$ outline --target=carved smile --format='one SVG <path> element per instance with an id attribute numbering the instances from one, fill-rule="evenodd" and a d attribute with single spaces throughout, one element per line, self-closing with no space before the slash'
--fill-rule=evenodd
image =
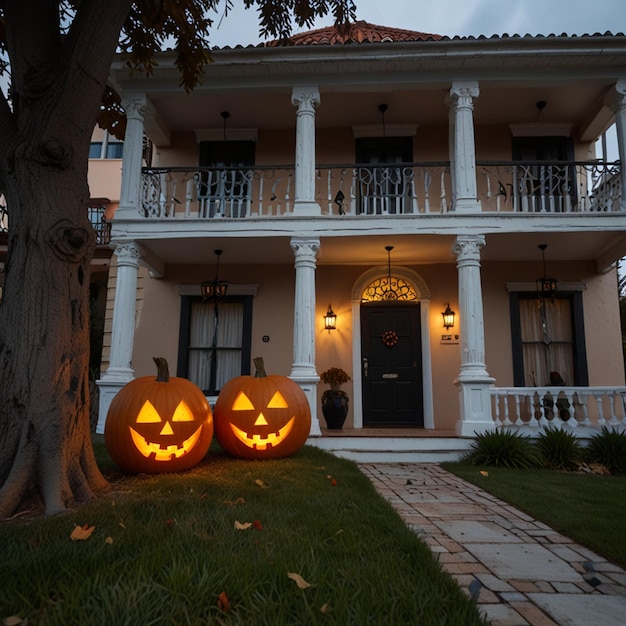
<path id="1" fill-rule="evenodd" d="M 257 434 L 251 435 L 231 424 L 230 425 L 233 432 L 239 441 L 248 447 L 259 450 L 266 450 L 268 446 L 276 447 L 288 436 L 293 427 L 295 421 L 295 417 L 292 417 L 288 423 L 276 433 L 271 433 L 264 437 Z"/>
<path id="2" fill-rule="evenodd" d="M 129 427 L 133 442 L 139 452 L 147 458 L 154 453 L 154 461 L 167 461 L 180 458 L 195 446 L 200 437 L 202 426 L 200 426 L 191 436 L 180 444 L 174 444 L 163 447 L 159 444 L 150 442 L 131 427 Z"/>

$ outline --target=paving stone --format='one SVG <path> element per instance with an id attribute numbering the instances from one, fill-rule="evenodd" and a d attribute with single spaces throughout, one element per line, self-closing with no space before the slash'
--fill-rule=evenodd
<path id="1" fill-rule="evenodd" d="M 531 601 L 536 604 L 558 624 L 569 626 L 588 626 L 592 625 L 611 626 L 624 626 L 626 611 L 626 598 L 617 596 L 610 596 L 591 594 L 528 594 Z"/>
<path id="2" fill-rule="evenodd" d="M 576 585 L 578 584 L 570 583 L 558 582 L 554 582 L 553 585 L 554 588 L 557 593 L 581 593 L 581 589 Z"/>
<path id="3" fill-rule="evenodd" d="M 469 574 L 467 573 L 476 574 L 483 573 L 488 571 L 486 567 L 480 563 L 442 563 L 442 567 L 450 574 Z"/>
<path id="4" fill-rule="evenodd" d="M 504 591 L 514 591 L 513 587 L 506 581 L 499 578 L 490 573 L 477 573 L 476 577 L 485 587 L 493 591 L 499 592 Z"/>
<path id="5" fill-rule="evenodd" d="M 509 580 L 510 585 L 516 590 L 520 592 L 535 592 L 539 591 L 539 587 L 534 582 L 526 580 Z"/>
<path id="6" fill-rule="evenodd" d="M 522 593 L 514 591 L 510 592 L 502 592 L 499 594 L 502 600 L 508 603 L 517 602 L 523 602 L 527 601 L 526 596 Z"/>
<path id="7" fill-rule="evenodd" d="M 501 544 L 468 544 L 467 548 L 476 558 L 487 566 L 492 573 L 505 579 L 519 579 L 576 582 L 580 580 L 580 574 L 573 569 L 570 565 L 559 559 L 544 547 L 537 544 L 526 544 L 517 543 Z"/>
<path id="8" fill-rule="evenodd" d="M 517 611 L 533 626 L 563 626 L 556 623 L 541 610 L 531 602 L 514 602 L 510 605 Z"/>
<path id="9" fill-rule="evenodd" d="M 528 626 L 529 622 L 520 615 L 519 613 L 509 606 L 504 604 L 484 604 L 480 606 L 480 610 L 485 617 L 490 620 L 493 626 Z"/>
<path id="10" fill-rule="evenodd" d="M 438 527 L 447 534 L 458 542 L 471 543 L 489 543 L 520 542 L 519 538 L 492 522 L 481 522 L 473 521 L 457 520 L 455 521 L 441 521 L 435 522 Z"/>

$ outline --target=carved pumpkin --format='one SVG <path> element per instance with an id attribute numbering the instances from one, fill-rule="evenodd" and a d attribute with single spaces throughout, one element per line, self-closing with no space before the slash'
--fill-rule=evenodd
<path id="1" fill-rule="evenodd" d="M 109 409 L 105 425 L 105 444 L 112 459 L 123 470 L 134 473 L 149 473 L 172 472 L 190 469 L 205 457 L 213 438 L 213 421 L 211 409 L 202 391 L 188 380 L 169 376 L 167 361 L 162 358 L 154 358 L 158 373 L 156 378 L 150 376 L 137 378 L 123 387 L 114 398 Z"/>
<path id="2" fill-rule="evenodd" d="M 254 459 L 282 458 L 293 454 L 303 446 L 309 434 L 311 423 L 310 407 L 304 392 L 295 382 L 284 376 L 265 374 L 262 359 L 255 359 L 256 376 L 243 376 L 232 379 L 222 387 L 214 407 L 215 435 L 222 448 L 231 455 L 241 458 Z"/>

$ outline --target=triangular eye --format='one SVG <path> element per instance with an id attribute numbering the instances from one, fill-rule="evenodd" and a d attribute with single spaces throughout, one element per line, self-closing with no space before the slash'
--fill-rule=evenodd
<path id="1" fill-rule="evenodd" d="M 233 404 L 232 410 L 238 411 L 249 410 L 253 410 L 254 406 L 250 400 L 244 392 L 240 392 Z"/>
<path id="2" fill-rule="evenodd" d="M 194 421 L 194 417 L 192 412 L 188 406 L 183 400 L 178 405 L 171 420 L 175 422 L 180 421 Z"/>
<path id="3" fill-rule="evenodd" d="M 268 404 L 268 408 L 288 408 L 288 404 L 280 392 L 277 390 Z"/>
<path id="4" fill-rule="evenodd" d="M 162 420 L 159 414 L 155 408 L 148 399 L 144 404 L 140 411 L 136 421 L 138 423 L 152 423 L 161 422 Z"/>

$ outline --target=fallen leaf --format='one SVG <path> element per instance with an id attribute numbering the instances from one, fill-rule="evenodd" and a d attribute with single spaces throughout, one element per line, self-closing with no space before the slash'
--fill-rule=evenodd
<path id="1" fill-rule="evenodd" d="M 331 610 L 330 604 L 326 603 L 321 606 L 320 611 L 322 614 L 326 614 L 330 612 Z"/>
<path id="2" fill-rule="evenodd" d="M 174 522 L 175 521 L 171 519 L 167 519 L 165 522 L 165 525 L 169 528 L 171 528 L 173 526 Z"/>
<path id="3" fill-rule="evenodd" d="M 243 497 L 240 497 L 235 500 L 231 501 L 232 500 L 226 500 L 225 499 L 224 504 L 228 506 L 235 506 L 246 505 L 245 501 Z"/>
<path id="4" fill-rule="evenodd" d="M 483 470 L 482 470 L 479 472 L 481 476 L 487 476 L 489 475 L 487 471 Z"/>
<path id="5" fill-rule="evenodd" d="M 222 591 L 218 596 L 217 604 L 219 609 L 225 613 L 229 613 L 231 608 L 230 602 L 226 593 L 226 592 Z"/>
<path id="6" fill-rule="evenodd" d="M 109 536 L 105 539 L 105 543 L 109 545 L 112 545 L 113 543 L 113 538 Z"/>
<path id="7" fill-rule="evenodd" d="M 287 576 L 291 579 L 295 581 L 297 585 L 300 589 L 305 589 L 311 586 L 308 582 L 303 579 L 299 574 L 295 573 L 288 573 Z"/>
<path id="8" fill-rule="evenodd" d="M 240 523 L 237 519 L 234 523 L 234 528 L 237 530 L 245 530 L 249 529 L 252 525 L 252 523 L 248 522 L 244 523 Z"/>
<path id="9" fill-rule="evenodd" d="M 330 482 L 331 486 L 336 486 L 337 484 L 337 480 L 333 478 Z"/>
<path id="10" fill-rule="evenodd" d="M 5 618 L 2 623 L 3 626 L 27 626 L 28 620 L 20 617 L 16 615 Z"/>
<path id="11" fill-rule="evenodd" d="M 120 528 L 125 529 L 126 529 L 126 526 L 125 525 L 121 520 L 118 524 Z"/>
<path id="12" fill-rule="evenodd" d="M 258 486 L 264 489 L 268 488 L 268 485 L 265 483 L 260 479 L 256 479 L 255 482 Z"/>
<path id="13" fill-rule="evenodd" d="M 81 540 L 85 540 L 89 538 L 92 534 L 95 529 L 95 525 L 90 527 L 87 523 L 83 526 L 76 525 L 69 538 L 73 541 Z"/>
<path id="14" fill-rule="evenodd" d="M 255 520 L 253 523 L 253 525 L 256 530 L 263 530 L 263 526 L 260 520 Z"/>

